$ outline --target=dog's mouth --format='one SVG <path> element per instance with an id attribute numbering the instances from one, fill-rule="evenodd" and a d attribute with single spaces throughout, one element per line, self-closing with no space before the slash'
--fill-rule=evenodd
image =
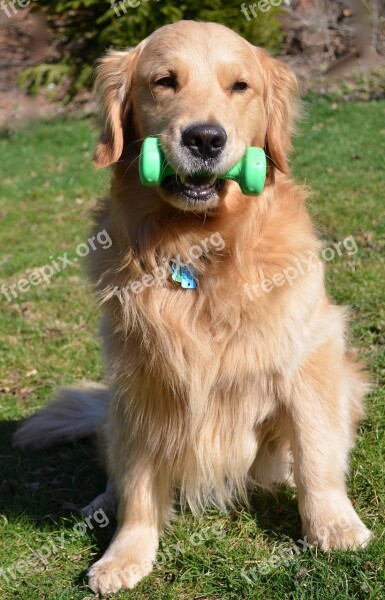
<path id="1" fill-rule="evenodd" d="M 166 191 L 174 195 L 177 195 L 190 202 L 203 202 L 211 200 L 221 192 L 225 183 L 223 179 L 218 179 L 217 175 L 206 176 L 195 176 L 173 175 L 165 178 L 162 183 L 162 188 Z"/>

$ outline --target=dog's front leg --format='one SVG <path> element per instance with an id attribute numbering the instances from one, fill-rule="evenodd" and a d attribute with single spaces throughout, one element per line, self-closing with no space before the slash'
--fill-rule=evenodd
<path id="1" fill-rule="evenodd" d="M 294 477 L 298 490 L 298 498 L 304 533 L 308 543 L 317 545 L 324 550 L 336 548 L 351 549 L 366 545 L 370 537 L 370 532 L 358 517 L 347 495 L 345 479 L 348 463 L 348 455 L 353 443 L 357 404 L 357 400 L 352 400 L 362 384 L 358 377 L 354 376 L 340 352 L 337 344 L 329 343 L 317 351 L 302 368 L 293 385 L 290 403 L 290 409 L 293 431 L 292 447 L 294 459 Z"/>
<path id="2" fill-rule="evenodd" d="M 89 572 L 89 583 L 94 592 L 104 595 L 117 591 L 122 588 L 133 588 L 141 579 L 152 571 L 158 547 L 160 531 L 168 517 L 170 505 L 169 481 L 165 471 L 160 472 L 159 465 L 155 470 L 155 465 L 143 448 L 132 449 L 130 455 L 118 476 L 117 489 L 119 500 L 118 523 L 118 529 L 109 547 L 101 559 L 92 566 Z M 125 461 L 121 456 L 117 458 L 120 465 L 124 465 Z"/>

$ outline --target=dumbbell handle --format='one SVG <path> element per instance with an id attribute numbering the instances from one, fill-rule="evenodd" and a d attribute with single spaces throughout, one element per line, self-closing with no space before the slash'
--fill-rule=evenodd
<path id="1" fill-rule="evenodd" d="M 264 186 L 266 175 L 266 157 L 262 148 L 254 147 L 250 147 L 246 149 L 244 157 L 226 173 L 217 177 L 221 179 L 230 179 L 236 181 L 239 185 L 243 193 L 247 195 L 257 195 L 261 193 Z M 153 187 L 160 185 L 164 178 L 176 173 L 167 162 L 157 137 L 149 137 L 144 140 L 140 156 L 139 165 L 139 171 L 141 182 L 144 186 Z M 204 173 L 199 173 L 203 178 L 211 175 Z"/>

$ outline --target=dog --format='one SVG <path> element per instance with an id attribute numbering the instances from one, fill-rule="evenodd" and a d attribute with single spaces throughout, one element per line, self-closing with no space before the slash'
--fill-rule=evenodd
<path id="1" fill-rule="evenodd" d="M 344 345 L 346 311 L 332 304 L 325 291 L 323 267 L 319 259 L 303 268 L 305 258 L 318 255 L 321 247 L 306 207 L 307 189 L 292 180 L 288 163 L 291 140 L 300 109 L 298 85 L 291 69 L 220 24 L 182 21 L 160 28 L 134 48 L 123 51 L 109 51 L 98 66 L 95 87 L 99 103 L 102 132 L 94 154 L 97 168 L 113 167 L 109 197 L 96 210 L 94 231 L 107 230 L 113 242 L 109 248 L 89 254 L 89 275 L 103 312 L 101 332 L 109 386 L 62 391 L 56 400 L 21 426 L 14 438 L 18 448 L 41 447 L 103 431 L 109 478 L 107 489 L 89 507 L 117 504 L 118 529 L 105 555 L 89 569 L 89 582 L 93 591 L 106 594 L 134 586 L 153 569 L 160 534 L 173 517 L 176 501 L 188 505 L 194 514 L 211 505 L 224 509 L 246 499 L 256 486 L 270 489 L 277 483 L 291 483 L 297 487 L 299 511 L 306 540 L 324 550 L 364 547 L 371 535 L 357 515 L 347 495 L 345 479 L 358 421 L 362 418 L 366 379 Z M 263 148 L 268 159 L 264 191 L 258 196 L 244 195 L 236 182 L 218 177 L 239 161 L 250 145 Z M 165 156 L 175 172 L 155 188 L 143 187 L 138 176 L 138 159 L 143 139 L 149 136 L 157 136 Z M 161 279 L 152 275 L 177 260 L 193 269 L 197 289 L 186 289 L 169 274 Z M 282 275 L 296 264 L 301 273 L 290 284 Z M 259 286 L 258 298 L 244 292 L 252 286 Z"/>

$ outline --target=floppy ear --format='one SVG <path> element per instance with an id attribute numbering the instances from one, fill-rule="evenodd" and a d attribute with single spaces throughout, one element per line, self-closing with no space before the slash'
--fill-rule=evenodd
<path id="1" fill-rule="evenodd" d="M 299 96 L 299 88 L 297 80 L 291 69 L 278 60 L 271 58 L 266 52 L 262 51 L 262 63 L 265 79 L 265 103 L 267 118 L 267 128 L 265 142 L 265 150 L 271 172 L 275 168 L 284 173 L 288 173 L 289 169 L 287 162 L 287 156 L 292 147 L 291 139 L 295 129 L 295 121 L 300 111 Z"/>
<path id="2" fill-rule="evenodd" d="M 98 168 L 106 167 L 118 161 L 122 153 L 124 141 L 124 130 L 125 122 L 129 109 L 129 95 L 138 52 L 137 47 L 123 52 L 111 50 L 98 63 L 94 88 L 99 106 L 99 113 L 102 129 L 102 133 L 96 147 L 94 162 Z"/>

